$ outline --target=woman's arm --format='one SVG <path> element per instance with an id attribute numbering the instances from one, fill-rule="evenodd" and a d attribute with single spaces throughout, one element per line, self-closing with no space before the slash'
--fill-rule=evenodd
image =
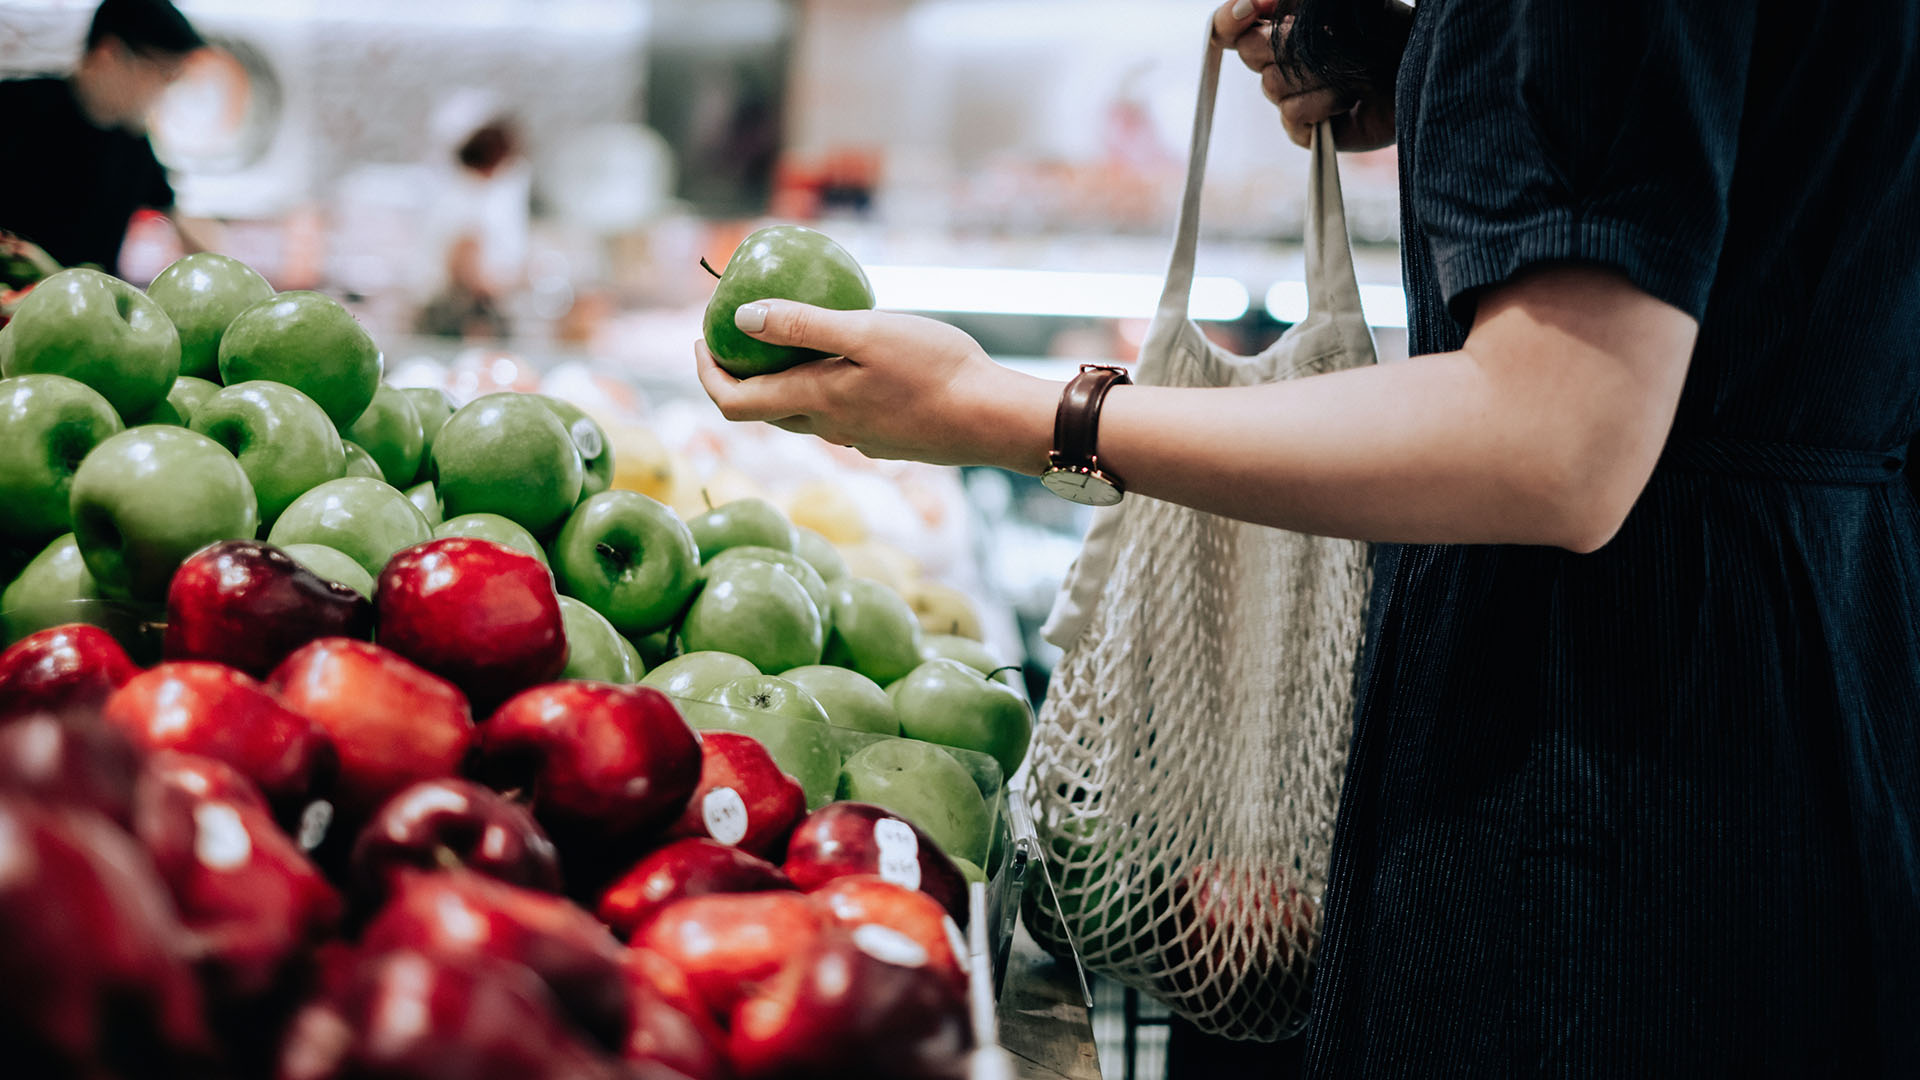
<path id="1" fill-rule="evenodd" d="M 1105 401 L 1098 452 L 1134 492 L 1237 518 L 1307 532 L 1383 541 L 1528 543 L 1592 551 L 1613 535 L 1645 486 L 1670 429 L 1697 329 L 1693 318 L 1649 296 L 1609 270 L 1570 267 L 1539 271 L 1486 293 L 1463 350 L 1250 389 L 1116 388 Z M 831 311 L 767 300 L 740 310 L 741 328 L 764 340 L 819 348 L 842 356 L 743 381 L 726 376 L 698 344 L 701 379 L 724 415 L 737 420 L 767 420 L 872 454 L 955 464 L 991 464 L 1034 475 L 1044 468 L 1060 386 L 994 365 L 964 332 L 930 320 L 888 313 Z"/>

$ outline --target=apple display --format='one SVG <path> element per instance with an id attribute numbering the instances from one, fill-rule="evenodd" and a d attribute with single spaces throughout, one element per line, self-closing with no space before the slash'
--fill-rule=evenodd
<path id="1" fill-rule="evenodd" d="M 93 602 L 100 599 L 99 589 L 87 568 L 72 534 L 65 534 L 52 541 L 26 565 L 0 595 L 0 620 L 4 620 L 6 640 L 17 641 L 37 631 L 76 621 L 88 621 Z"/>
<path id="2" fill-rule="evenodd" d="M 705 700 L 710 693 L 737 679 L 760 674 L 758 669 L 748 661 L 730 653 L 714 651 L 687 652 L 666 660 L 646 673 L 640 680 L 642 684 L 656 688 L 673 698 L 684 701 Z"/>
<path id="3" fill-rule="evenodd" d="M 568 401 L 549 395 L 536 395 L 537 399 L 548 407 L 563 424 L 582 461 L 583 475 L 581 498 L 587 498 L 609 489 L 614 469 L 614 455 L 612 445 L 603 428 L 588 414 Z"/>
<path id="4" fill-rule="evenodd" d="M 434 538 L 465 537 L 492 541 L 533 557 L 544 567 L 549 567 L 548 557 L 542 546 L 525 528 L 500 515 L 488 513 L 471 513 L 448 518 L 434 528 Z"/>
<path id="5" fill-rule="evenodd" d="M 79 268 L 61 271 L 40 281 L 22 302 L 5 329 L 8 344 L 4 352 L 4 375 L 50 374 L 66 376 L 87 385 L 104 397 L 122 418 L 141 417 L 163 402 L 181 366 L 180 337 L 162 309 L 132 285 L 99 271 Z"/>
<path id="6" fill-rule="evenodd" d="M 39 543 L 70 530 L 70 495 L 74 476 L 82 460 L 97 446 L 122 430 L 121 420 L 104 397 L 82 383 L 60 375 L 32 374 L 0 380 L 0 504 L 8 508 L 0 520 L 0 535 L 21 542 Z"/>
<path id="7" fill-rule="evenodd" d="M 0 724 L 37 712 L 84 715 L 97 710 L 115 691 L 140 672 L 116 640 L 104 630 L 85 624 L 63 624 L 27 635 L 0 652 Z"/>
<path id="8" fill-rule="evenodd" d="M 293 650 L 319 637 L 370 637 L 373 619 L 372 603 L 350 587 L 319 577 L 273 546 L 251 539 L 216 542 L 189 557 L 175 574 L 168 592 L 163 654 L 167 660 L 203 660 L 223 663 L 262 679 Z"/>
<path id="9" fill-rule="evenodd" d="M 564 520 L 579 499 L 584 476 L 580 456 L 564 424 L 541 400 L 529 395 L 505 392 L 482 396 L 457 410 L 436 434 L 432 455 L 434 477 L 448 514 L 456 516 L 478 512 L 501 514 L 540 536 Z"/>
<path id="10" fill-rule="evenodd" d="M 770 860 L 783 857 L 787 838 L 806 813 L 806 794 L 799 782 L 782 771 L 763 744 L 753 738 L 733 731 L 707 731 L 701 741 L 702 765 L 700 781 L 681 816 L 662 833 L 667 838 L 709 838 Z"/>
<path id="11" fill-rule="evenodd" d="M 877 684 L 863 675 L 846 668 L 822 664 L 792 669 L 783 673 L 780 677 L 798 686 L 820 704 L 831 724 L 846 729 L 892 735 L 900 734 L 900 726 L 891 697 Z"/>
<path id="12" fill-rule="evenodd" d="M 379 575 L 376 591 L 376 639 L 416 663 L 448 679 L 461 688 L 482 716 L 514 692 L 555 679 L 568 663 L 564 622 L 550 572 L 537 560 L 505 546 L 481 539 L 453 537 L 408 547 L 394 556 Z"/>
<path id="13" fill-rule="evenodd" d="M 647 855 L 605 890 L 597 904 L 597 916 L 625 940 L 642 931 L 655 916 L 677 901 L 696 896 L 794 890 L 794 885 L 776 865 L 736 847 L 707 838 L 695 837 L 673 841 Z"/>
<path id="14" fill-rule="evenodd" d="M 742 561 L 755 561 L 768 563 L 787 571 L 806 591 L 818 611 L 824 613 L 829 610 L 830 598 L 825 583 L 809 562 L 789 551 L 753 545 L 743 545 L 722 550 L 706 563 L 703 569 L 709 575 Z"/>
<path id="15" fill-rule="evenodd" d="M 322 578 L 348 587 L 370 600 L 374 591 L 374 579 L 358 562 L 339 550 L 319 544 L 298 543 L 287 545 L 280 550 L 310 571 Z"/>
<path id="16" fill-rule="evenodd" d="M 755 675 L 734 680 L 708 693 L 705 705 L 685 705 L 690 721 L 704 730 L 731 730 L 754 738 L 764 746 L 781 770 L 799 781 L 810 809 L 831 801 L 837 788 L 841 756 L 823 710 L 805 692 L 777 677 Z"/>
<path id="17" fill-rule="evenodd" d="M 180 375 L 207 379 L 218 378 L 218 354 L 220 341 L 229 324 L 244 310 L 273 296 L 272 285 L 241 261 L 208 251 L 185 255 L 165 268 L 148 286 L 145 294 L 166 314 L 180 335 Z"/>
<path id="18" fill-rule="evenodd" d="M 299 390 L 277 383 L 259 380 L 227 386 L 214 394 L 196 410 L 192 429 L 218 443 L 236 457 L 255 489 L 262 524 L 271 526 L 291 503 L 310 489 L 341 476 L 345 467 L 345 453 L 340 437 L 322 409 Z"/>
<path id="19" fill-rule="evenodd" d="M 276 805 L 289 806 L 307 797 L 333 760 L 326 734 L 305 716 L 290 709 L 273 692 L 251 677 L 224 665 L 204 662 L 168 662 L 133 676 L 107 699 L 101 716 L 126 734 L 136 746 L 148 751 L 172 750 L 209 757 L 233 767 L 254 782 Z"/>
<path id="20" fill-rule="evenodd" d="M 856 875 L 837 879 L 813 891 L 808 896 L 822 906 L 834 923 L 852 932 L 866 925 L 880 925 L 905 935 L 925 953 L 927 965 L 947 978 L 957 991 L 964 993 L 968 985 L 969 948 L 964 934 L 943 906 L 925 893 L 889 882 L 875 875 Z"/>
<path id="21" fill-rule="evenodd" d="M 331 547 L 353 558 L 369 574 L 378 578 L 394 553 L 432 540 L 432 530 L 426 519 L 404 493 L 377 479 L 348 475 L 319 484 L 294 499 L 271 528 L 267 539 L 276 546 L 307 543 Z"/>
<path id="22" fill-rule="evenodd" d="M 559 596 L 568 650 L 567 664 L 559 676 L 563 679 L 624 683 L 636 682 L 632 649 L 605 618 L 586 604 L 570 596 Z"/>
<path id="23" fill-rule="evenodd" d="M 756 546 L 791 552 L 795 550 L 797 542 L 794 526 L 780 510 L 768 501 L 758 498 L 744 498 L 722 504 L 692 518 L 688 524 L 698 547 L 700 560 L 704 563 L 724 549 L 739 546 Z"/>
<path id="24" fill-rule="evenodd" d="M 809 563 L 825 582 L 833 582 L 849 575 L 847 565 L 833 544 L 822 535 L 812 529 L 796 526 L 796 541 L 795 552 Z"/>
<path id="25" fill-rule="evenodd" d="M 634 944 L 659 954 L 684 972 L 700 1000 L 722 1023 L 739 1002 L 751 994 L 760 982 L 773 976 L 793 953 L 800 950 L 827 925 L 822 911 L 805 897 L 787 890 L 750 893 L 701 895 L 678 900 L 656 913 L 636 934 Z"/>
<path id="26" fill-rule="evenodd" d="M 890 689 L 904 736 L 989 754 L 999 762 L 1005 776 L 1012 776 L 1025 756 L 1032 735 L 1031 710 L 1021 693 L 956 660 L 936 659 L 925 662 Z"/>
<path id="27" fill-rule="evenodd" d="M 899 594 L 877 581 L 848 577 L 834 583 L 822 662 L 855 670 L 884 687 L 907 674 L 921 662 L 919 651 L 921 632 L 917 618 Z"/>
<path id="28" fill-rule="evenodd" d="M 668 627 L 682 614 L 700 583 L 696 549 L 688 529 L 666 505 L 632 491 L 610 490 L 589 496 L 569 516 L 552 545 L 552 565 L 561 590 L 593 607 L 622 634 L 643 635 Z"/>
<path id="29" fill-rule="evenodd" d="M 338 429 L 345 431 L 372 402 L 384 368 L 380 350 L 351 314 L 334 299 L 314 291 L 295 291 L 273 295 L 245 309 L 228 323 L 218 346 L 220 380 L 227 385 L 260 379 L 283 383 L 298 389 L 318 404 Z"/>
<path id="30" fill-rule="evenodd" d="M 256 497 L 245 472 L 229 452 L 209 438 L 182 428 L 155 425 L 132 428 L 106 439 L 88 455 L 74 475 L 70 501 L 76 544 L 102 594 L 117 599 L 158 600 L 164 597 L 174 571 L 189 554 L 218 540 L 254 537 L 258 527 Z"/>
<path id="31" fill-rule="evenodd" d="M 384 479 L 394 487 L 403 489 L 411 486 L 420 470 L 425 443 L 424 427 L 410 398 L 400 390 L 381 383 L 363 412 L 341 432 L 345 439 L 365 449 L 381 468 Z"/>
<path id="32" fill-rule="evenodd" d="M 792 668 L 820 663 L 823 635 L 821 615 L 799 582 L 787 571 L 766 563 L 746 561 L 713 572 L 688 609 L 680 627 L 680 641 L 687 651 L 719 651 L 739 655 L 767 674 L 776 674 Z"/>
<path id="33" fill-rule="evenodd" d="M 428 871 L 458 866 L 513 885 L 553 893 L 560 892 L 561 879 L 556 848 L 526 808 L 477 783 L 454 777 L 419 781 L 393 794 L 360 831 L 352 848 L 351 863 L 355 881 L 364 892 L 375 897 L 389 893 L 402 870 Z"/>
<path id="34" fill-rule="evenodd" d="M 929 835 L 910 822 L 881 807 L 855 802 L 835 802 L 814 811 L 793 833 L 782 868 L 800 889 L 810 891 L 838 878 L 854 875 L 877 875 L 895 884 L 929 893 L 960 923 L 965 926 L 967 907 L 967 886 L 959 870 Z"/>
<path id="35" fill-rule="evenodd" d="M 894 739 L 874 743 L 849 756 L 842 769 L 840 794 L 843 798 L 879 806 L 913 822 L 951 856 L 977 864 L 985 863 L 991 838 L 992 815 L 970 772 L 939 747 L 910 739 Z"/>
<path id="36" fill-rule="evenodd" d="M 820 232 L 798 225 L 775 225 L 753 232 L 736 248 L 720 277 L 704 315 L 703 335 L 719 366 L 739 379 L 781 370 L 826 355 L 817 351 L 762 342 L 743 333 L 734 322 L 738 307 L 762 299 L 782 299 L 839 310 L 872 309 L 875 296 L 863 270 L 845 249 Z"/>

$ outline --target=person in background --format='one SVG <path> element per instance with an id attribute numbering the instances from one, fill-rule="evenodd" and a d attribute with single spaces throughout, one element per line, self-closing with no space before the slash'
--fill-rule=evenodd
<path id="1" fill-rule="evenodd" d="M 147 138 L 146 118 L 162 93 L 182 72 L 188 56 L 205 44 L 188 20 L 168 0 L 104 0 L 95 11 L 77 69 L 71 75 L 0 81 L 0 228 L 35 244 L 63 266 L 90 264 L 115 274 L 129 221 L 138 209 L 155 209 L 169 216 L 189 252 L 203 247 L 179 226 L 173 189 Z"/>
<path id="2" fill-rule="evenodd" d="M 418 329 L 425 334 L 476 340 L 500 340 L 508 336 L 511 328 L 501 308 L 503 297 L 520 283 L 527 250 L 531 177 L 516 124 L 494 111 L 484 94 L 458 94 L 441 109 L 434 125 L 445 133 L 449 127 L 466 130 L 455 138 L 451 155 L 456 169 L 435 194 L 427 248 L 440 258 L 435 268 L 436 289 L 419 316 Z M 485 119 L 476 126 L 460 122 L 475 115 L 475 110 L 488 110 Z"/>

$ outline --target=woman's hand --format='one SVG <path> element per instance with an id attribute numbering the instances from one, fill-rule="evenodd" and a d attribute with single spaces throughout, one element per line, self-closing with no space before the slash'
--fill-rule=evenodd
<path id="1" fill-rule="evenodd" d="M 1243 64 L 1260 77 L 1263 94 L 1280 109 L 1283 125 L 1294 143 L 1308 147 L 1314 127 L 1330 119 L 1337 149 L 1344 151 L 1367 151 L 1389 146 L 1395 141 L 1393 85 L 1371 86 L 1361 95 L 1342 94 L 1310 74 L 1292 78 L 1277 62 L 1273 37 L 1276 30 L 1284 37 L 1290 28 L 1296 0 L 1228 0 L 1216 10 L 1213 21 L 1215 42 L 1239 57 Z M 1396 14 L 1410 22 L 1412 9 L 1395 2 Z"/>
<path id="2" fill-rule="evenodd" d="M 1058 386 L 996 365 L 969 335 L 947 324 L 915 316 L 875 311 L 837 311 L 784 301 L 766 300 L 741 306 L 736 313 L 736 326 L 761 341 L 821 350 L 832 357 L 741 381 L 718 367 L 704 341 L 694 345 L 701 382 L 724 416 L 735 421 L 764 421 L 856 449 L 870 457 L 911 459 L 941 464 L 987 464 L 1035 475 L 1045 467 Z"/>

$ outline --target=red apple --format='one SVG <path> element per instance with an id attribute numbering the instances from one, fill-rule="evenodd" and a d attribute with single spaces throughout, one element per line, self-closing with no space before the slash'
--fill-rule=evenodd
<path id="1" fill-rule="evenodd" d="M 567 680 L 530 689 L 507 701 L 482 725 L 480 774 L 498 788 L 530 791 L 534 814 L 558 836 L 623 837 L 656 829 L 679 816 L 698 782 L 701 768 L 699 739 L 666 695 L 649 687 Z"/>
<path id="2" fill-rule="evenodd" d="M 459 865 L 509 884 L 558 893 L 561 880 L 555 847 L 526 809 L 481 785 L 461 779 L 444 778 L 416 783 L 394 795 L 359 833 L 351 856 L 355 877 L 370 896 L 384 895 L 394 875 L 402 869 L 426 870 Z"/>
<path id="3" fill-rule="evenodd" d="M 522 966 L 482 954 L 430 955 L 415 950 L 399 949 L 357 957 L 323 996 L 300 1011 L 287 1031 L 276 1072 L 277 1080 L 578 1080 L 631 1080 L 585 1043 L 562 1018 L 546 986 Z"/>
<path id="4" fill-rule="evenodd" d="M 799 888 L 808 892 L 835 879 L 851 875 L 877 875 L 896 884 L 924 891 L 936 900 L 962 925 L 966 920 L 968 892 L 964 876 L 931 838 L 911 823 L 879 807 L 864 803 L 836 802 L 815 811 L 792 833 L 783 869 Z"/>
<path id="5" fill-rule="evenodd" d="M 111 694 L 140 672 L 117 641 L 104 630 L 87 624 L 68 624 L 39 631 L 17 641 L 0 654 L 0 723 L 31 713 L 96 712 Z"/>
<path id="6" fill-rule="evenodd" d="M 649 854 L 604 892 L 597 907 L 599 917 L 623 938 L 630 938 L 667 906 L 680 899 L 702 895 L 794 890 L 794 885 L 776 865 L 730 846 L 705 838 L 688 838 L 671 843 Z"/>
<path id="7" fill-rule="evenodd" d="M 372 630 L 373 604 L 350 587 L 319 577 L 277 548 L 256 540 L 227 540 L 205 547 L 185 560 L 173 576 L 167 593 L 167 622 L 162 653 L 168 660 L 203 660 L 221 662 L 263 679 L 291 651 L 316 638 L 338 636 L 366 638 Z"/>
<path id="8" fill-rule="evenodd" d="M 130 836 L 94 812 L 33 803 L 18 796 L 0 795 L 0 1045 L 6 1048 L 3 1070 L 12 1076 L 112 1076 L 132 1065 L 146 1074 L 163 1075 L 175 1060 L 199 1058 L 210 1045 L 198 985 L 188 962 L 190 942 L 149 859 Z"/>
<path id="9" fill-rule="evenodd" d="M 966 995 L 929 964 L 918 945 L 903 935 L 873 923 L 851 930 L 836 927 L 820 935 L 756 993 L 741 1002 L 733 1013 L 728 1053 L 742 1080 L 800 1077 L 861 1077 L 865 1080 L 959 1080 L 966 1075 L 967 1057 L 973 1043 Z"/>
<path id="10" fill-rule="evenodd" d="M 543 980 L 568 1016 L 608 1050 L 616 1050 L 625 1043 L 630 1007 L 621 946 L 596 919 L 562 898 L 512 886 L 464 869 L 431 872 L 401 871 L 395 879 L 393 896 L 366 929 L 362 946 L 373 950 L 412 949 L 433 957 L 485 956 L 523 964 Z"/>
<path id="11" fill-rule="evenodd" d="M 628 1040 L 622 1056 L 627 1062 L 656 1064 L 673 1069 L 690 1080 L 729 1080 L 732 1074 L 725 1057 L 725 1034 L 696 995 L 684 972 L 665 958 L 647 949 L 627 949 L 625 965 L 633 1011 Z"/>
<path id="12" fill-rule="evenodd" d="M 818 935 L 825 925 L 825 915 L 803 896 L 782 891 L 747 894 L 709 895 L 680 900 L 664 909 L 640 931 L 634 945 L 656 952 L 685 972 L 696 994 L 714 1017 L 724 1019 L 760 982 L 773 976 L 787 959 Z"/>
<path id="13" fill-rule="evenodd" d="M 246 674 L 220 664 L 201 662 L 163 663 L 130 679 L 103 705 L 103 716 L 129 736 L 136 746 L 149 751 L 168 749 L 214 758 L 239 770 L 282 806 L 305 798 L 332 765 L 332 752 L 323 733 L 304 715 L 287 708 L 273 692 Z"/>
<path id="14" fill-rule="evenodd" d="M 897 885 L 876 876 L 857 875 L 835 879 L 808 895 L 824 908 L 834 923 L 852 931 L 869 924 L 883 926 L 905 935 L 925 952 L 929 967 L 947 977 L 962 994 L 966 991 L 969 950 L 963 933 L 940 903 L 924 892 Z"/>
<path id="15" fill-rule="evenodd" d="M 340 897 L 272 818 L 266 804 L 243 776 L 214 760 L 164 752 L 153 757 L 136 790 L 135 830 L 172 894 L 183 921 L 200 938 L 217 987 L 230 997 L 254 997 L 275 988 L 311 945 L 332 931 L 341 914 Z"/>
<path id="16" fill-rule="evenodd" d="M 31 715 L 0 726 L 0 791 L 22 795 L 40 802 L 72 805 L 99 811 L 123 827 L 130 824 L 135 780 L 140 768 L 140 757 L 121 732 L 84 715 Z"/>
<path id="17" fill-rule="evenodd" d="M 330 736 L 339 762 L 336 797 L 351 813 L 366 815 L 399 790 L 418 781 L 456 774 L 476 736 L 466 697 L 451 683 L 422 669 L 382 646 L 343 638 L 327 638 L 310 643 L 290 655 L 272 672 L 269 682 L 289 708 L 305 716 Z"/>
<path id="18" fill-rule="evenodd" d="M 1292 875 L 1280 866 L 1241 859 L 1224 859 L 1200 863 L 1174 882 L 1171 891 L 1172 922 L 1164 927 L 1166 972 L 1160 978 L 1169 992 L 1211 1011 L 1227 1009 L 1247 1013 L 1291 1000 L 1304 1005 L 1310 984 L 1309 943 L 1316 930 L 1316 905 L 1294 885 Z"/>
<path id="19" fill-rule="evenodd" d="M 782 857 L 788 837 L 806 813 L 805 793 L 797 780 L 782 772 L 762 743 L 750 736 L 728 731 L 708 731 L 701 736 L 702 767 L 699 783 L 681 816 L 665 832 L 666 837 L 709 837 L 766 859 Z"/>
<path id="20" fill-rule="evenodd" d="M 406 548 L 391 558 L 380 575 L 376 590 L 377 636 L 381 643 L 460 686 L 481 714 L 522 689 L 556 679 L 565 668 L 568 655 L 561 612 L 551 573 L 538 559 L 500 544 L 475 538 L 449 537 Z"/>

